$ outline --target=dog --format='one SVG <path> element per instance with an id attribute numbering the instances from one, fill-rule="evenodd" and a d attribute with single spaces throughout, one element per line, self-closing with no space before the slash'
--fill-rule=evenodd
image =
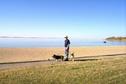
<path id="1" fill-rule="evenodd" d="M 52 56 L 56 61 L 60 59 L 63 61 L 64 60 L 64 56 L 62 55 L 55 55 L 55 54 Z"/>
<path id="2" fill-rule="evenodd" d="M 57 62 L 60 58 L 63 62 L 64 60 L 64 56 L 62 55 L 57 55 L 55 54 L 51 57 L 54 58 Z M 69 54 L 72 55 L 70 57 L 71 61 L 74 61 L 74 57 L 75 57 L 74 53 Z"/>
<path id="3" fill-rule="evenodd" d="M 71 60 L 74 61 L 74 57 L 75 57 L 74 53 L 71 53 Z"/>

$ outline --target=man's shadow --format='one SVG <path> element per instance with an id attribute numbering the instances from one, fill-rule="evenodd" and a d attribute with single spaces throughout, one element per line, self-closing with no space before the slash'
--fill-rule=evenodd
<path id="1" fill-rule="evenodd" d="M 74 61 L 94 61 L 101 60 L 96 58 L 99 57 L 112 57 L 117 56 L 126 55 L 126 53 L 123 53 L 119 54 L 114 54 L 102 55 L 90 56 L 77 57 L 76 56 Z M 95 58 L 94 59 L 94 57 L 95 57 Z"/>
<path id="2" fill-rule="evenodd" d="M 101 59 L 95 59 L 91 58 L 93 59 L 90 58 L 88 59 L 76 59 L 73 61 L 96 61 Z"/>

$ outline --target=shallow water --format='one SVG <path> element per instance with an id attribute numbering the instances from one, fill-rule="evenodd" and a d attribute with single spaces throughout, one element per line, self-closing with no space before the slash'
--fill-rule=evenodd
<path id="1" fill-rule="evenodd" d="M 45 47 L 64 47 L 64 39 L 50 39 L 34 38 L 0 38 L 0 48 L 36 48 L 40 47 L 38 48 Z M 115 46 L 126 45 L 126 42 L 111 42 L 107 41 L 107 43 L 104 43 L 103 40 L 91 40 L 75 39 L 71 39 L 71 46 L 73 47 L 88 46 Z"/>

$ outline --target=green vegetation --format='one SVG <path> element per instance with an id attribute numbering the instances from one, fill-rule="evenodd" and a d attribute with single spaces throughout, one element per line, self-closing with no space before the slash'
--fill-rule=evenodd
<path id="1" fill-rule="evenodd" d="M 126 41 L 126 37 L 108 37 L 110 38 L 106 38 L 106 40 L 111 41 Z"/>
<path id="2" fill-rule="evenodd" d="M 0 70 L 0 84 L 126 84 L 126 79 L 125 81 L 126 75 L 126 57 L 120 57 L 118 58 L 108 59 L 104 59 L 92 61 L 71 62 L 67 62 L 63 63 L 58 62 L 53 64 L 44 65 L 40 65 L 36 66 L 19 68 L 4 70 Z"/>

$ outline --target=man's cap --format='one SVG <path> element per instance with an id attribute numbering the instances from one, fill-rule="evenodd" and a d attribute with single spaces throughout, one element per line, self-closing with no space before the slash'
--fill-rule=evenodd
<path id="1" fill-rule="evenodd" d="M 68 36 L 63 37 L 66 38 L 68 38 Z"/>

